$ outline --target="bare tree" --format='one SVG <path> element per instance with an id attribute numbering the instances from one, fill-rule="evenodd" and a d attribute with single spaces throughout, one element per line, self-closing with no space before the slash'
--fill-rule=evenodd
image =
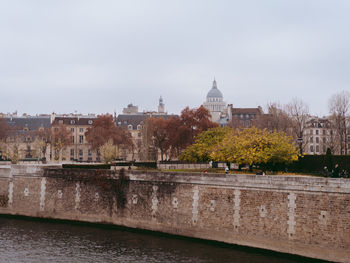
<path id="1" fill-rule="evenodd" d="M 291 120 L 288 115 L 286 111 L 283 108 L 283 106 L 277 103 L 271 103 L 267 104 L 267 114 L 262 114 L 258 116 L 257 117 L 253 122 L 253 126 L 263 129 L 265 128 L 271 131 L 282 131 L 286 133 L 288 135 L 292 135 L 291 126 Z"/>
<path id="2" fill-rule="evenodd" d="M 333 95 L 329 100 L 329 110 L 331 117 L 332 125 L 336 134 L 338 145 L 339 150 L 339 154 L 347 154 L 348 150 L 348 145 L 349 125 L 350 103 L 350 93 L 345 91 L 338 93 Z"/>
<path id="3" fill-rule="evenodd" d="M 308 136 L 305 131 L 307 128 L 307 122 L 310 116 L 309 111 L 308 105 L 300 99 L 296 98 L 294 98 L 290 103 L 286 105 L 286 111 L 291 121 L 291 127 L 293 134 L 292 134 L 295 139 L 297 139 L 299 145 L 300 153 L 301 154 L 302 154 L 307 144 L 308 138 L 305 137 Z"/>

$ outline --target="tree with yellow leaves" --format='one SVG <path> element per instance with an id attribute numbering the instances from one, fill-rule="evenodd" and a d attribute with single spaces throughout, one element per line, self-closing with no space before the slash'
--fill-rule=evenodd
<path id="1" fill-rule="evenodd" d="M 255 127 L 239 130 L 235 130 L 235 132 L 227 134 L 222 141 L 210 155 L 213 160 L 218 161 L 233 162 L 237 164 L 247 164 L 251 165 L 255 164 L 278 163 L 289 163 L 298 160 L 298 150 L 295 145 L 293 145 L 291 138 L 287 136 L 282 132 L 271 132 L 265 129 L 259 129 Z"/>
<path id="2" fill-rule="evenodd" d="M 213 160 L 211 155 L 228 135 L 233 133 L 233 129 L 228 127 L 215 127 L 217 128 L 212 128 L 199 134 L 196 139 L 194 144 L 188 146 L 185 150 L 179 157 L 180 160 L 191 162 L 207 162 Z"/>
<path id="3" fill-rule="evenodd" d="M 211 161 L 209 160 L 233 163 L 241 165 L 248 164 L 248 165 L 259 164 L 261 165 L 269 163 L 289 163 L 298 160 L 298 149 L 292 142 L 291 138 L 285 135 L 285 133 L 276 131 L 272 132 L 265 129 L 259 129 L 255 127 L 235 130 L 227 127 L 224 128 L 218 127 L 209 130 L 198 135 L 197 139 L 194 144 L 188 147 L 182 154 L 179 159 L 192 162 L 205 161 Z"/>

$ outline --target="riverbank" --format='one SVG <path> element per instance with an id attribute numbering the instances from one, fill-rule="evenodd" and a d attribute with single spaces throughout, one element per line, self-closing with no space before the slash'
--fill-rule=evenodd
<path id="1" fill-rule="evenodd" d="M 130 171 L 124 175 L 115 175 L 112 181 L 104 171 L 66 170 L 51 168 L 34 168 L 12 166 L 10 170 L 0 172 L 0 195 L 4 200 L 0 213 L 5 214 L 109 224 L 170 234 L 270 250 L 326 260 L 348 262 L 350 257 L 350 224 L 349 220 L 350 180 L 312 177 L 208 174 L 173 173 L 142 171 Z"/>

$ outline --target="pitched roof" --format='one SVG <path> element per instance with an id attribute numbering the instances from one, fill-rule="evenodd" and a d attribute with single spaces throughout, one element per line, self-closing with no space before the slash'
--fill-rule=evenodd
<path id="1" fill-rule="evenodd" d="M 37 130 L 41 127 L 47 128 L 50 127 L 50 118 L 48 117 L 13 117 L 11 118 L 6 118 L 6 120 L 9 126 L 12 128 L 24 129 L 26 126 L 28 129 L 29 130 Z"/>
<path id="2" fill-rule="evenodd" d="M 232 114 L 250 114 L 255 115 L 262 114 L 262 112 L 260 108 L 232 108 Z"/>
<path id="3" fill-rule="evenodd" d="M 132 129 L 135 130 L 136 130 L 138 125 L 144 125 L 146 120 L 149 118 L 161 118 L 168 119 L 178 115 L 168 115 L 146 114 L 121 114 L 117 116 L 116 121 L 116 125 L 120 127 L 124 127 L 126 128 L 129 126 L 127 125 L 132 125 Z"/>
<path id="4" fill-rule="evenodd" d="M 52 124 L 53 125 L 63 124 L 68 125 L 83 125 L 88 126 L 93 124 L 94 119 L 96 119 L 96 117 L 55 117 L 55 118 Z"/>

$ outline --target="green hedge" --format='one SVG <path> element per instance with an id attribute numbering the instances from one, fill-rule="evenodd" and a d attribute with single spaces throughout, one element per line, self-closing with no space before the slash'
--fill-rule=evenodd
<path id="1" fill-rule="evenodd" d="M 118 162 L 112 165 L 119 166 L 132 166 L 141 167 L 152 168 L 156 169 L 157 167 L 157 163 L 155 162 Z"/>
<path id="2" fill-rule="evenodd" d="M 280 164 L 269 165 L 272 170 L 287 170 L 291 172 L 301 172 L 314 173 L 318 173 L 322 172 L 324 167 L 327 166 L 328 170 L 331 171 L 337 163 L 339 166 L 340 170 L 345 170 L 350 171 L 350 155 L 306 155 L 299 158 L 299 160 L 288 165 Z"/>
<path id="3" fill-rule="evenodd" d="M 63 163 L 62 168 L 73 169 L 110 169 L 111 165 L 109 164 L 64 164 Z"/>

